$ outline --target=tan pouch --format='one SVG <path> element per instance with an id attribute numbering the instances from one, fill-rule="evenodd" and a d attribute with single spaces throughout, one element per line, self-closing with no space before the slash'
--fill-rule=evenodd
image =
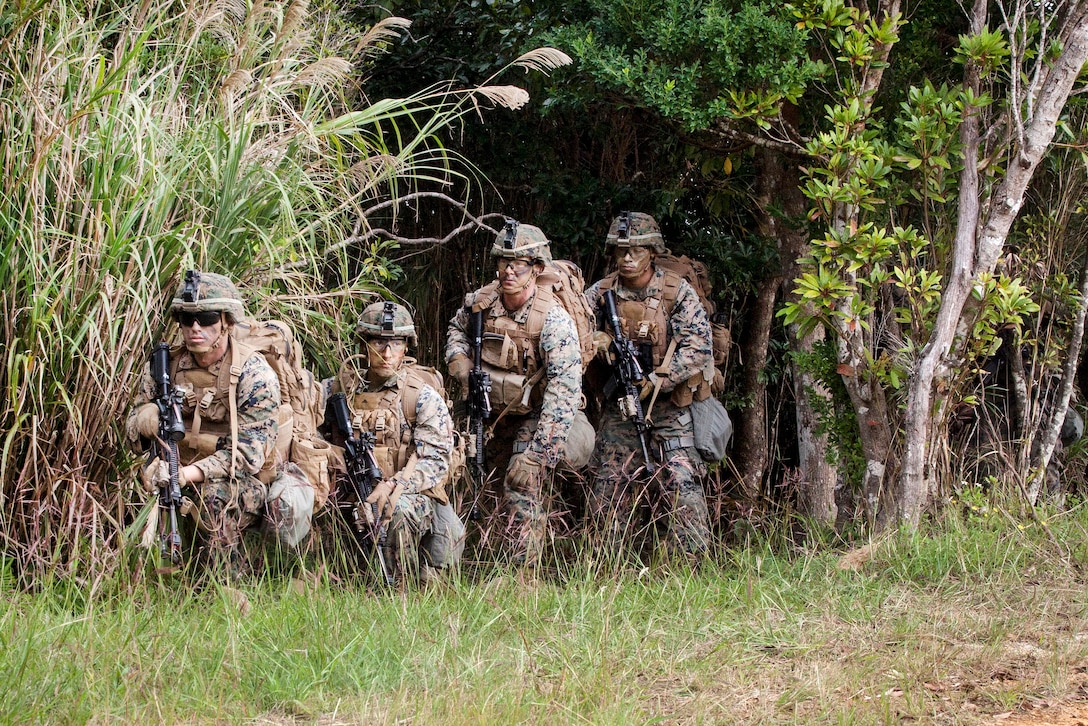
<path id="1" fill-rule="evenodd" d="M 526 376 L 507 371 L 497 371 L 491 373 L 492 390 L 491 395 L 491 402 L 492 410 L 506 411 L 507 415 L 521 415 L 529 413 L 532 409 L 528 402 L 532 390 L 526 387 Z"/>
<path id="2" fill-rule="evenodd" d="M 316 439 L 298 439 L 292 442 L 291 460 L 298 465 L 313 488 L 314 494 L 314 510 L 320 509 L 328 499 L 330 492 L 329 458 L 332 453 L 332 447 L 327 442 Z"/>

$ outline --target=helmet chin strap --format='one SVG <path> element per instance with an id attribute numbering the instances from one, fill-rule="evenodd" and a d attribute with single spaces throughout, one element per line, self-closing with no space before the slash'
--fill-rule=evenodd
<path id="1" fill-rule="evenodd" d="M 526 278 L 524 282 L 515 290 L 511 292 L 507 292 L 503 291 L 503 294 L 517 295 L 525 290 L 535 279 L 539 273 L 534 263 L 527 271 Z M 502 285 L 503 280 L 500 274 L 496 271 L 496 275 L 500 282 L 500 290 Z"/>

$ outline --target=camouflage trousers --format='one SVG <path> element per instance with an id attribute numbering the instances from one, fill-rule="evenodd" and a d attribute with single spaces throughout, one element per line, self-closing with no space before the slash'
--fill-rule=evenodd
<path id="1" fill-rule="evenodd" d="M 538 422 L 536 416 L 506 416 L 487 444 L 486 452 L 488 468 L 493 472 L 489 480 L 497 482 L 498 506 L 491 519 L 500 525 L 504 547 L 513 562 L 535 564 L 539 562 L 547 536 L 549 487 L 544 486 L 551 481 L 551 472 L 544 467 L 541 477 L 525 486 L 510 486 L 504 481 L 507 468 L 517 449 L 523 449 L 533 438 Z"/>
<path id="2" fill-rule="evenodd" d="M 592 465 L 595 475 L 588 496 L 587 509 L 589 520 L 609 550 L 620 550 L 633 532 L 643 530 L 642 513 L 647 508 L 651 515 L 649 526 L 655 528 L 661 523 L 666 531 L 665 546 L 668 555 L 697 561 L 709 547 L 709 514 L 702 482 L 706 468 L 691 439 L 690 413 L 670 405 L 659 405 L 654 417 L 655 424 L 651 438 L 650 453 L 658 467 L 652 477 L 646 474 L 641 445 L 633 422 L 623 420 L 614 404 L 602 416 Z"/>
<path id="3" fill-rule="evenodd" d="M 222 568 L 233 579 L 237 579 L 250 572 L 242 547 L 242 533 L 251 528 L 260 526 L 264 518 L 268 487 L 253 475 L 240 475 L 233 478 L 213 478 L 200 483 L 195 494 L 200 498 L 201 508 L 198 531 L 203 543 L 204 556 L 210 566 Z"/>
<path id="4" fill-rule="evenodd" d="M 435 513 L 434 500 L 425 494 L 402 494 L 398 499 L 391 519 L 386 526 L 386 536 L 383 554 L 388 572 L 399 582 L 418 582 L 424 569 L 432 564 L 421 559 L 420 541 L 431 532 Z"/>

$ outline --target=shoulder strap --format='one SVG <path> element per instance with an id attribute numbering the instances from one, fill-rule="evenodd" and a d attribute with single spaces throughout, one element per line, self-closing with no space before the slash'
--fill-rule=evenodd
<path id="1" fill-rule="evenodd" d="M 402 411 L 409 426 L 414 427 L 416 420 L 416 413 L 419 399 L 424 383 L 414 376 L 410 374 L 405 376 L 403 380 L 400 384 L 401 401 Z"/>
<path id="2" fill-rule="evenodd" d="M 238 430 L 237 386 L 244 363 L 253 355 L 257 353 L 256 349 L 248 345 L 239 342 L 232 337 L 230 341 L 231 353 L 229 372 L 229 382 L 228 395 L 230 418 L 231 440 L 231 451 L 230 474 L 232 480 L 236 474 L 236 465 Z"/>
<path id="3" fill-rule="evenodd" d="M 664 269 L 664 278 L 661 298 L 665 305 L 665 309 L 670 316 L 678 298 L 680 286 L 683 281 L 683 277 L 671 269 Z"/>
<path id="4" fill-rule="evenodd" d="M 604 277 L 598 284 L 598 290 L 603 291 L 609 290 L 614 288 L 618 276 L 618 272 L 612 272 Z"/>
<path id="5" fill-rule="evenodd" d="M 487 310 L 491 308 L 499 298 L 499 284 L 497 280 L 486 285 L 477 291 L 476 295 L 470 309 L 472 313 Z"/>

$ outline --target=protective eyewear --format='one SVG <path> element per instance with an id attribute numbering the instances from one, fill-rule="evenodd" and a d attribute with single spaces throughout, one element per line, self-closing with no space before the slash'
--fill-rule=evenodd
<path id="1" fill-rule="evenodd" d="M 500 259 L 498 262 L 497 267 L 499 274 L 504 273 L 508 268 L 512 269 L 516 274 L 521 275 L 531 267 L 532 263 L 528 261 L 519 259 Z"/>
<path id="2" fill-rule="evenodd" d="M 388 349 L 397 350 L 405 350 L 407 347 L 407 341 L 402 338 L 373 338 L 364 340 L 366 345 L 379 352 L 383 352 Z"/>
<path id="3" fill-rule="evenodd" d="M 221 313 L 218 311 L 202 311 L 197 313 L 185 312 L 178 312 L 175 316 L 179 324 L 183 327 L 191 327 L 194 323 L 198 323 L 202 327 L 210 327 L 221 321 Z"/>

